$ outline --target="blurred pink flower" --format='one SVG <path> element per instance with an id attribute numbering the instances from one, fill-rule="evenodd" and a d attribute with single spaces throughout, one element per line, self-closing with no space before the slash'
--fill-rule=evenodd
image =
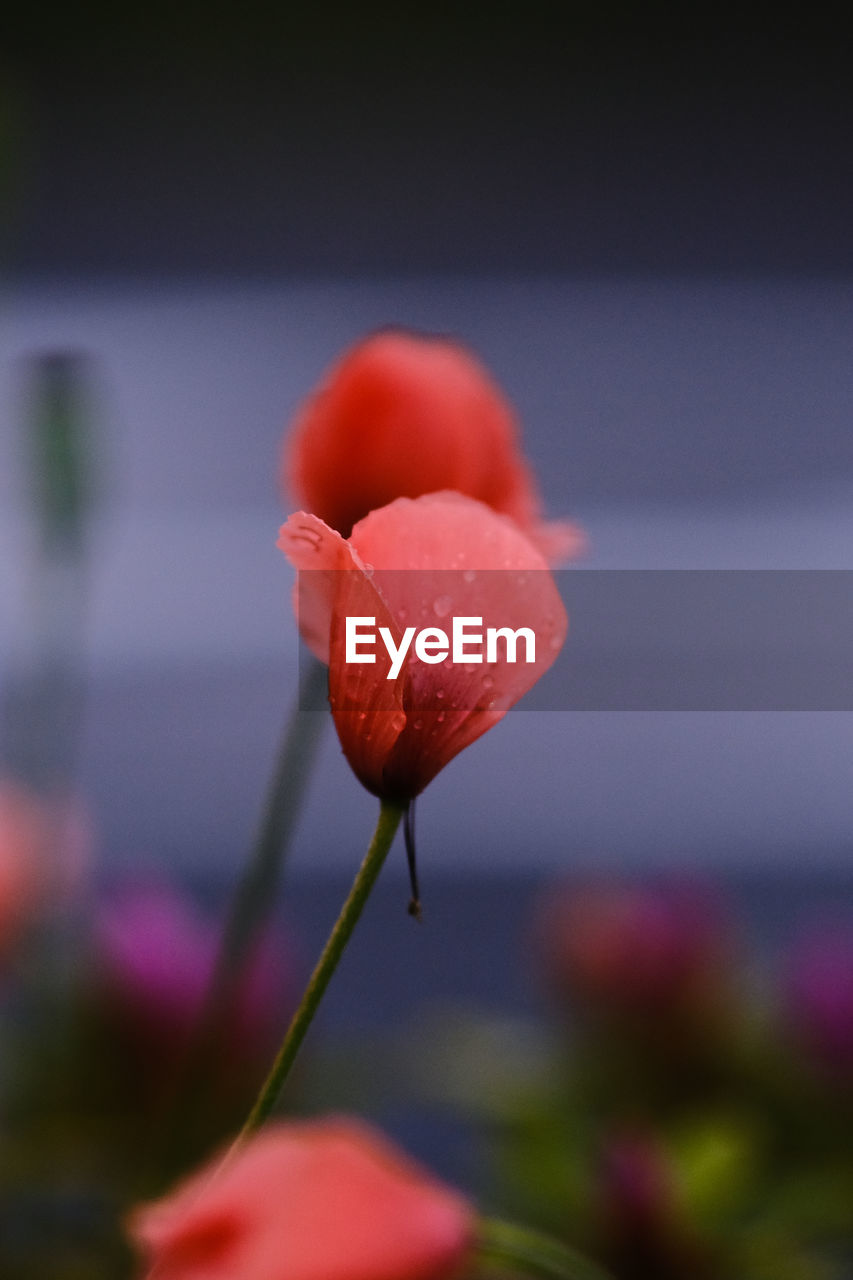
<path id="1" fill-rule="evenodd" d="M 414 1164 L 379 1134 L 354 1120 L 342 1118 L 272 1125 L 248 1142 L 221 1168 L 214 1162 L 160 1202 L 137 1210 L 131 1222 L 131 1234 L 158 1280 L 451 1280 L 470 1257 L 475 1213 L 467 1201 Z"/>
<path id="2" fill-rule="evenodd" d="M 853 932 L 833 925 L 827 929 L 811 931 L 797 943 L 790 958 L 786 992 L 787 1014 L 794 1033 L 816 1062 L 834 1074 L 850 1077 L 853 1072 Z"/>
<path id="3" fill-rule="evenodd" d="M 716 898 L 694 886 L 642 887 L 601 885 L 566 889 L 551 895 L 544 905 L 539 922 L 549 975 L 557 988 L 587 1007 L 644 1015 L 683 1012 L 692 1007 L 705 1008 L 724 985 L 727 968 L 727 936 L 722 910 Z"/>
<path id="4" fill-rule="evenodd" d="M 100 907 L 94 925 L 95 984 L 111 1015 L 120 1021 L 131 1038 L 161 1052 L 167 1060 L 182 1056 L 198 1024 L 208 992 L 219 943 L 219 928 L 172 887 L 150 883 L 125 886 Z M 291 991 L 292 963 L 268 934 L 257 946 L 227 1015 L 226 1043 L 230 1051 L 245 1058 L 264 1052 L 280 1030 L 283 1007 Z"/>
<path id="5" fill-rule="evenodd" d="M 0 954 L 8 950 L 19 938 L 33 918 L 38 914 L 50 893 L 50 881 L 48 858 L 50 843 L 50 826 L 47 810 L 35 795 L 16 782 L 0 779 Z"/>

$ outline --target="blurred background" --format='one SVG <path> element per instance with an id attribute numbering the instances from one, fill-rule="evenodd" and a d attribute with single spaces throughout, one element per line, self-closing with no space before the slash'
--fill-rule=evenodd
<path id="1" fill-rule="evenodd" d="M 455 335 L 477 350 L 515 404 L 550 516 L 570 515 L 588 530 L 590 569 L 853 569 L 853 95 L 843 40 L 805 28 L 796 34 L 663 29 L 626 6 L 567 6 L 559 26 L 520 6 L 435 7 L 414 17 L 389 6 L 339 13 L 321 6 L 207 7 L 203 20 L 160 6 L 47 8 L 7 15 L 0 64 L 2 307 L 0 314 L 0 667 L 5 765 L 36 780 L 46 758 L 32 742 L 34 669 L 51 671 L 65 700 L 52 768 L 71 780 L 91 819 L 96 880 L 133 872 L 177 877 L 223 899 L 248 846 L 299 666 L 288 569 L 274 541 L 292 501 L 279 484 L 281 442 L 291 414 L 342 349 L 372 328 L 391 323 Z M 395 1026 L 425 1003 L 455 1001 L 512 1013 L 542 1011 L 525 940 L 533 901 L 547 883 L 608 873 L 649 883 L 673 875 L 722 884 L 762 948 L 783 949 L 803 920 L 830 915 L 853 929 L 853 719 L 848 712 L 563 712 L 519 709 L 436 779 L 419 806 L 424 929 L 406 920 L 403 856 L 398 850 L 328 1004 L 328 1027 Z M 365 845 L 375 803 L 353 780 L 330 730 L 296 831 L 285 909 L 307 957 L 314 955 Z M 74 418 L 80 476 L 70 514 L 37 477 L 50 473 L 38 427 L 57 407 Z M 420 1153 L 456 1173 L 459 1134 L 407 1111 L 395 1121 Z"/>

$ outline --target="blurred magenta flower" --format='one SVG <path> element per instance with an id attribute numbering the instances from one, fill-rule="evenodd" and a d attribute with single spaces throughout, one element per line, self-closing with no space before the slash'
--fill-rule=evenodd
<path id="1" fill-rule="evenodd" d="M 548 971 L 556 988 L 585 1007 L 643 1015 L 707 1010 L 725 986 L 728 966 L 728 941 L 723 913 L 716 897 L 696 886 L 637 887 L 601 885 L 562 889 L 545 900 L 539 922 Z"/>
<path id="2" fill-rule="evenodd" d="M 363 785 L 380 798 L 405 802 L 416 796 L 452 758 L 498 722 L 556 660 L 568 627 L 565 610 L 545 559 L 514 522 L 481 503 L 452 492 L 397 500 L 359 520 L 348 540 L 315 516 L 297 512 L 282 527 L 278 544 L 300 573 L 297 596 L 298 625 L 305 641 L 329 667 L 329 700 L 344 754 Z M 378 651 L 375 662 L 362 665 L 346 661 L 346 619 L 372 617 L 377 627 L 386 627 L 400 650 L 402 634 L 443 623 L 448 636 L 452 614 L 480 624 L 479 633 L 489 627 L 531 628 L 535 635 L 535 660 L 507 662 L 505 648 L 494 662 L 480 655 L 475 662 L 423 659 L 410 647 L 396 675 Z"/>
<path id="3" fill-rule="evenodd" d="M 282 479 L 306 508 L 345 537 L 371 511 L 400 498 L 452 489 L 478 500 L 516 521 L 552 562 L 578 554 L 586 543 L 582 532 L 569 522 L 542 523 L 540 500 L 529 468 L 520 451 L 515 414 L 499 387 L 472 353 L 454 340 L 386 329 L 364 339 L 345 352 L 297 414 L 286 443 Z"/>
<path id="4" fill-rule="evenodd" d="M 676 1165 L 655 1134 L 638 1131 L 610 1133 L 601 1149 L 596 1181 L 599 1225 L 604 1260 L 620 1280 L 717 1280 L 719 1269 L 696 1237 L 689 1221 Z"/>
<path id="5" fill-rule="evenodd" d="M 849 1078 L 853 1075 L 853 932 L 834 925 L 826 929 L 811 931 L 798 942 L 789 959 L 786 996 L 787 1014 L 793 1032 L 815 1062 L 832 1073 Z"/>
<path id="6" fill-rule="evenodd" d="M 676 1184 L 671 1163 L 654 1139 L 645 1135 L 630 1133 L 612 1137 L 604 1143 L 599 1166 L 599 1183 L 605 1215 L 619 1232 L 630 1235 L 656 1233 L 672 1216 L 677 1205 Z"/>
<path id="7" fill-rule="evenodd" d="M 475 1213 L 466 1200 L 419 1168 L 378 1133 L 353 1120 L 342 1118 L 273 1125 L 248 1141 L 222 1167 L 213 1162 L 160 1202 L 138 1209 L 131 1221 L 131 1234 L 158 1280 L 338 1280 L 447 1280 L 460 1276 L 473 1244 Z"/>
<path id="8" fill-rule="evenodd" d="M 204 917 L 185 896 L 169 885 L 148 883 L 124 886 L 99 907 L 93 930 L 94 980 L 101 1003 L 132 1041 L 163 1057 L 164 1068 L 181 1058 L 196 1031 L 209 990 L 218 944 L 217 922 Z M 225 1051 L 230 1055 L 247 1059 L 267 1051 L 280 1029 L 282 1011 L 292 992 L 292 961 L 268 934 L 257 946 L 225 1016 Z"/>

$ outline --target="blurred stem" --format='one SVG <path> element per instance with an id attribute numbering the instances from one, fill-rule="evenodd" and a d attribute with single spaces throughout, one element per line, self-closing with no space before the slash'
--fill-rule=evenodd
<path id="1" fill-rule="evenodd" d="M 508 1268 L 515 1273 L 547 1280 L 610 1280 L 609 1274 L 597 1265 L 559 1242 L 532 1230 L 496 1219 L 480 1219 L 477 1256 L 479 1262 Z"/>
<path id="2" fill-rule="evenodd" d="M 374 835 L 351 889 L 317 964 L 267 1079 L 237 1140 L 237 1145 L 259 1129 L 273 1109 L 320 1003 L 385 861 L 406 807 L 383 800 Z"/>
<path id="3" fill-rule="evenodd" d="M 264 811 L 251 853 L 233 898 L 211 984 L 199 1039 L 205 1041 L 216 1032 L 250 955 L 250 945 L 264 927 L 275 904 L 286 855 L 327 718 L 321 714 L 327 686 L 327 667 L 310 654 L 305 660 L 296 705 L 290 716 L 268 788 Z"/>
<path id="4" fill-rule="evenodd" d="M 232 898 L 204 1005 L 198 1020 L 188 1058 L 168 1108 L 172 1121 L 163 1126 L 168 1153 L 160 1152 L 156 1144 L 149 1161 L 154 1169 L 180 1149 L 209 1100 L 208 1067 L 220 1050 L 234 998 L 252 955 L 252 945 L 268 922 L 276 902 L 284 863 L 328 716 L 323 713 L 327 683 L 327 667 L 309 654 L 302 669 L 296 703 L 289 714 L 274 766 L 255 840 Z"/>

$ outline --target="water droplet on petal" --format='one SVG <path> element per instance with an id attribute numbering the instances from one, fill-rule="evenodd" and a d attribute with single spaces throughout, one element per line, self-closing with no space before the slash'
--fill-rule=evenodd
<path id="1" fill-rule="evenodd" d="M 358 720 L 362 721 L 366 720 L 367 716 L 366 711 L 362 710 L 358 713 Z"/>
<path id="2" fill-rule="evenodd" d="M 443 710 L 437 713 L 436 719 L 438 723 L 442 723 L 445 719 L 445 714 L 446 714 Z"/>
<path id="3" fill-rule="evenodd" d="M 494 680 L 492 676 L 488 674 L 484 675 L 482 683 L 485 688 L 492 688 L 494 684 Z"/>
<path id="4" fill-rule="evenodd" d="M 451 612 L 453 602 L 451 597 L 445 594 L 436 598 L 433 603 L 433 609 L 437 617 L 444 618 Z"/>
<path id="5" fill-rule="evenodd" d="M 549 640 L 549 647 L 555 651 L 561 649 L 562 641 L 559 635 L 553 634 Z"/>
<path id="6" fill-rule="evenodd" d="M 438 699 L 443 699 L 445 695 L 445 692 L 443 688 L 437 688 L 435 691 L 435 697 Z"/>
<path id="7" fill-rule="evenodd" d="M 466 583 L 471 583 L 475 581 L 476 577 L 476 572 L 471 569 L 466 569 L 463 573 L 463 578 Z"/>
<path id="8" fill-rule="evenodd" d="M 413 728 L 416 730 L 419 730 L 423 728 L 423 719 L 416 719 L 413 724 Z"/>

